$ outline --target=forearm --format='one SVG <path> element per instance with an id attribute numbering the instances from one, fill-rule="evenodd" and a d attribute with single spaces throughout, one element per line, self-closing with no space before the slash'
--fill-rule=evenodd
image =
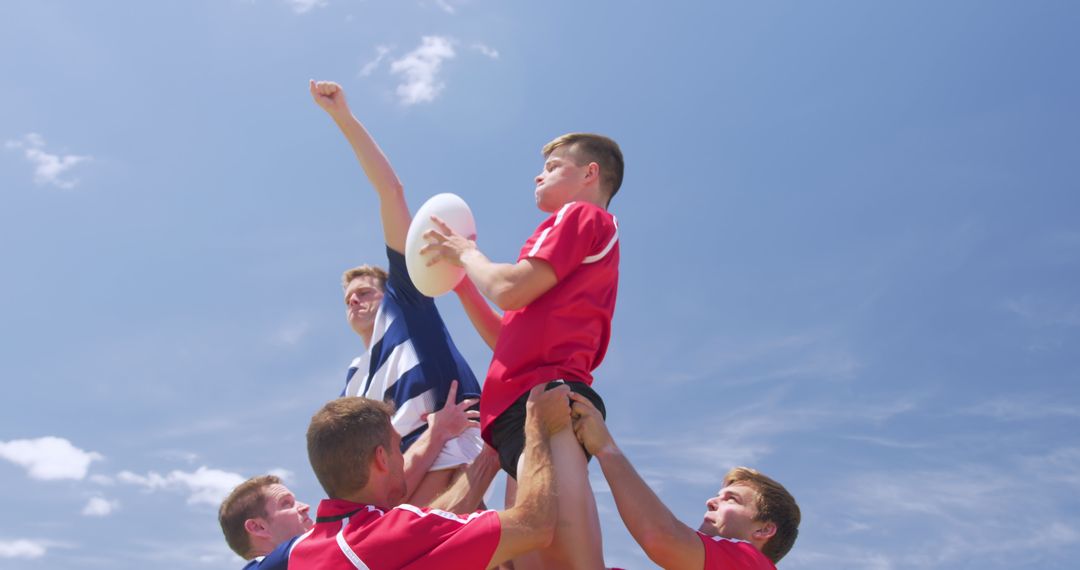
<path id="1" fill-rule="evenodd" d="M 526 276 L 522 266 L 518 264 L 508 264 L 491 262 L 479 249 L 472 249 L 462 254 L 461 261 L 469 277 L 483 296 L 490 300 L 503 311 L 518 309 L 526 305 L 532 299 L 526 299 L 520 286 Z"/>
<path id="2" fill-rule="evenodd" d="M 498 460 L 485 460 L 478 457 L 452 485 L 449 489 L 433 501 L 430 507 L 458 514 L 466 514 L 475 511 L 479 506 L 486 491 L 490 486 L 499 469 Z"/>
<path id="3" fill-rule="evenodd" d="M 469 277 L 465 277 L 455 290 L 464 309 L 471 323 L 488 346 L 494 350 L 501 328 L 501 316 L 495 311 L 490 306 Z"/>
<path id="4" fill-rule="evenodd" d="M 408 448 L 404 455 L 404 469 L 407 488 L 410 493 L 418 489 L 421 481 L 439 455 L 447 439 L 437 434 L 432 434 L 433 430 L 428 429 Z"/>
<path id="5" fill-rule="evenodd" d="M 526 425 L 526 443 L 522 454 L 523 458 L 516 478 L 518 485 L 514 509 L 519 510 L 526 514 L 522 521 L 530 528 L 541 528 L 555 523 L 556 507 L 555 495 L 556 491 L 554 464 L 549 439 L 543 436 L 539 427 Z"/>
<path id="6" fill-rule="evenodd" d="M 364 172 L 380 199 L 380 212 L 387 244 L 393 249 L 400 252 L 404 252 L 405 238 L 411 218 L 406 204 L 402 185 L 386 156 L 363 125 L 350 113 L 333 114 L 333 119 L 348 141 Z"/>
<path id="7" fill-rule="evenodd" d="M 596 456 L 611 490 L 619 513 L 625 525 L 633 537 L 653 560 L 659 562 L 656 557 L 665 558 L 669 550 L 687 541 L 688 533 L 693 534 L 692 530 L 677 519 L 641 477 L 616 445 L 612 443 L 600 451 Z"/>

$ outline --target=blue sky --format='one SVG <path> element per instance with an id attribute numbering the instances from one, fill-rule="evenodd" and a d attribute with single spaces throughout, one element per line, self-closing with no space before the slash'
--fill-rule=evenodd
<path id="1" fill-rule="evenodd" d="M 230 568 L 242 563 L 226 549 L 215 520 L 216 503 L 236 480 L 273 470 L 310 503 L 322 494 L 306 463 L 303 435 L 310 414 L 341 388 L 345 366 L 363 347 L 344 322 L 338 280 L 342 268 L 383 258 L 374 196 L 341 136 L 307 95 L 308 78 L 337 80 L 398 171 L 414 208 L 435 192 L 458 192 L 475 212 L 482 248 L 496 260 L 509 260 L 542 217 L 531 198 L 541 144 L 566 131 L 597 131 L 618 139 L 627 158 L 626 182 L 612 205 L 621 229 L 621 282 L 612 343 L 595 385 L 607 401 L 611 428 L 631 459 L 677 515 L 694 527 L 728 466 L 753 465 L 785 483 L 803 507 L 802 535 L 782 569 L 1074 568 L 1080 545 L 1080 210 L 1076 170 L 1080 149 L 1080 86 L 1075 69 L 1080 8 L 1069 2 L 944 2 L 686 3 L 284 0 L 96 3 L 7 1 L 0 8 L 0 324 L 4 395 L 0 402 L 0 568 Z M 609 565 L 652 568 L 626 534 L 594 464 Z M 464 354 L 481 374 L 491 356 L 452 298 L 439 302 Z"/>

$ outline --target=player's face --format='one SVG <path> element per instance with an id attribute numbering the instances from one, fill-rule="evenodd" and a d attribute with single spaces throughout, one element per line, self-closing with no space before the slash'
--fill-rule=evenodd
<path id="1" fill-rule="evenodd" d="M 376 314 L 383 298 L 383 292 L 379 285 L 378 280 L 373 276 L 359 276 L 350 281 L 345 291 L 344 298 L 346 309 L 346 317 L 352 329 L 360 335 L 370 334 L 373 327 Z"/>
<path id="2" fill-rule="evenodd" d="M 297 500 L 289 489 L 279 484 L 273 484 L 266 489 L 266 522 L 272 536 L 274 544 L 278 544 L 311 529 L 314 523 L 309 516 L 309 505 Z"/>
<path id="3" fill-rule="evenodd" d="M 557 211 L 568 202 L 573 201 L 585 186 L 588 169 L 588 164 L 578 166 L 575 162 L 570 150 L 566 145 L 555 149 L 547 156 L 542 171 L 535 177 L 535 197 L 538 208 L 546 212 L 552 213 Z"/>
<path id="4" fill-rule="evenodd" d="M 716 496 L 709 499 L 706 503 L 707 509 L 699 531 L 707 535 L 746 540 L 750 540 L 755 529 L 761 525 L 753 520 L 757 515 L 757 510 L 753 502 L 757 492 L 745 484 L 734 484 L 720 490 Z"/>

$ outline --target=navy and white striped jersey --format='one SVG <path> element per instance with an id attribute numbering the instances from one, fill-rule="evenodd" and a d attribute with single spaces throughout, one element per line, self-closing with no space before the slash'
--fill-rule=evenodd
<path id="1" fill-rule="evenodd" d="M 389 274 L 382 302 L 376 316 L 371 344 L 367 352 L 353 361 L 348 370 L 342 396 L 364 396 L 372 399 L 392 401 L 397 407 L 392 422 L 402 438 L 403 451 L 427 428 L 423 415 L 440 409 L 444 405 L 451 381 L 458 380 L 458 400 L 479 397 L 481 390 L 477 379 L 454 344 L 432 298 L 425 296 L 416 289 L 409 276 L 403 255 L 387 247 Z M 475 433 L 476 452 L 480 450 L 480 439 Z"/>

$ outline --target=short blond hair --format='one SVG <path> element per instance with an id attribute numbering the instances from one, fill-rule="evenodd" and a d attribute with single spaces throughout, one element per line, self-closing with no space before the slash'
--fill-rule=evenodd
<path id="1" fill-rule="evenodd" d="M 228 545 L 235 553 L 244 558 L 250 558 L 252 546 L 250 536 L 245 527 L 246 521 L 253 518 L 266 518 L 268 514 L 266 507 L 266 501 L 268 497 L 266 490 L 269 486 L 281 483 L 281 479 L 273 475 L 263 475 L 250 478 L 236 487 L 221 504 L 219 510 L 219 522 Z"/>
<path id="2" fill-rule="evenodd" d="M 387 403 L 360 397 L 342 397 L 329 402 L 313 415 L 307 433 L 307 449 L 310 463 L 319 482 L 330 499 L 339 499 L 352 494 L 366 486 L 368 482 L 371 462 L 378 446 L 390 452 L 393 406 Z"/>
<path id="3" fill-rule="evenodd" d="M 546 144 L 542 149 L 543 156 L 548 157 L 556 148 L 567 147 L 571 155 L 575 157 L 575 164 L 581 166 L 588 162 L 596 162 L 600 168 L 601 184 L 608 193 L 608 203 L 613 198 L 621 186 L 624 172 L 624 161 L 620 146 L 612 139 L 602 135 L 590 133 L 569 133 L 558 137 Z"/>
<path id="4" fill-rule="evenodd" d="M 342 276 L 342 285 L 343 289 L 347 289 L 351 281 L 359 277 L 374 277 L 380 289 L 384 289 L 388 276 L 387 272 L 379 267 L 365 264 L 346 270 Z"/>
<path id="5" fill-rule="evenodd" d="M 736 484 L 743 484 L 755 490 L 754 506 L 757 512 L 756 520 L 760 522 L 771 522 L 776 525 L 776 533 L 762 546 L 762 552 L 775 564 L 791 550 L 798 535 L 798 529 L 801 519 L 801 512 L 793 496 L 779 483 L 756 470 L 745 467 L 734 467 L 724 477 L 723 486 L 727 487 Z"/>

